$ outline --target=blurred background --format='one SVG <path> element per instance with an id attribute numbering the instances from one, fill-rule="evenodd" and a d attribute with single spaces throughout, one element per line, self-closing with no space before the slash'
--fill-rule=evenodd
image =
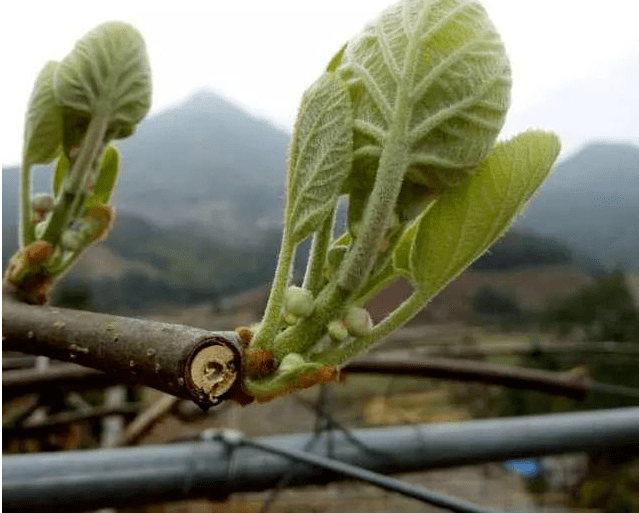
<path id="1" fill-rule="evenodd" d="M 90 248 L 55 291 L 54 304 L 223 330 L 258 321 L 263 310 L 279 247 L 287 145 L 301 95 L 343 43 L 388 5 L 385 0 L 328 0 L 314 4 L 288 1 L 205 2 L 187 1 L 166 8 L 144 2 L 87 3 L 64 1 L 49 4 L 22 2 L 3 8 L 2 181 L 3 268 L 17 246 L 18 188 L 23 116 L 34 79 L 45 61 L 62 59 L 78 38 L 100 22 L 116 18 L 136 25 L 147 41 L 154 79 L 154 107 L 132 138 L 119 142 L 122 169 L 115 195 L 117 221 L 107 241 Z M 606 4 L 565 0 L 542 0 L 532 3 L 485 0 L 484 5 L 503 37 L 512 62 L 514 82 L 512 108 L 502 135 L 506 138 L 530 126 L 555 130 L 564 142 L 558 166 L 505 237 L 430 303 L 411 324 L 411 335 L 382 343 L 378 350 L 413 355 L 445 354 L 494 363 L 584 374 L 600 382 L 639 388 L 639 34 L 635 28 L 638 7 L 626 0 L 609 0 Z M 331 412 L 347 426 L 367 426 L 446 421 L 639 404 L 637 398 L 594 393 L 581 402 L 524 391 L 423 379 L 355 376 L 331 389 Z M 457 492 L 496 507 L 551 505 L 558 508 L 587 507 L 602 511 L 633 511 L 637 506 L 639 465 L 637 460 L 579 457 L 547 460 L 543 479 L 524 479 L 497 465 L 423 474 L 423 480 L 455 494 L 454 482 L 477 482 L 477 495 L 467 486 Z M 165 417 L 140 443 L 165 442 L 184 432 L 212 426 L 236 427 L 251 435 L 304 431 L 312 427 L 314 414 L 303 406 L 319 393 L 313 389 L 295 397 L 244 409 L 230 405 L 220 412 Z M 86 425 L 71 437 L 68 425 L 57 439 L 5 437 L 4 451 L 54 450 L 99 445 L 99 424 Z M 272 511 L 309 511 L 331 511 L 318 490 L 277 502 Z M 368 305 L 376 320 L 408 293 L 408 285 L 401 283 Z M 3 427 L 18 419 L 25 397 L 3 404 Z M 42 165 L 34 170 L 34 193 L 50 189 L 50 170 Z M 368 510 L 382 499 L 366 488 L 352 502 Z M 153 403 L 160 393 L 136 390 L 128 398 L 141 404 Z M 255 495 L 236 505 L 238 511 L 260 506 L 263 497 Z M 607 342 L 625 343 L 624 353 L 596 351 Z M 105 401 L 104 392 L 84 392 L 87 403 Z M 58 412 L 72 407 L 67 396 L 58 401 Z M 409 504 L 386 502 L 386 511 Z"/>

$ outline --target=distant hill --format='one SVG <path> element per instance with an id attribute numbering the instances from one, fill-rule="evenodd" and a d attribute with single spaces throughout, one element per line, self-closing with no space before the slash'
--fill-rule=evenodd
<path id="1" fill-rule="evenodd" d="M 472 264 L 471 269 L 477 271 L 507 271 L 526 268 L 564 265 L 571 264 L 575 260 L 573 254 L 568 247 L 552 239 L 516 230 L 511 230 L 494 244 L 485 254 Z"/>
<path id="2" fill-rule="evenodd" d="M 639 270 L 639 147 L 628 144 L 597 143 L 588 145 L 575 155 L 560 163 L 534 197 L 527 210 L 518 222 L 516 226 L 559 240 L 593 259 L 595 263 L 608 268 L 616 266 L 635 271 Z"/>
<path id="3" fill-rule="evenodd" d="M 253 117 L 232 104 L 210 92 L 200 92 L 179 106 L 149 118 L 142 123 L 134 136 L 121 142 L 123 171 L 114 201 L 122 210 L 136 214 L 163 225 L 174 225 L 196 223 L 209 231 L 213 230 L 230 237 L 234 235 L 244 240 L 263 228 L 279 227 L 281 220 L 281 205 L 285 176 L 286 152 L 289 140 L 288 134 L 264 121 Z"/>

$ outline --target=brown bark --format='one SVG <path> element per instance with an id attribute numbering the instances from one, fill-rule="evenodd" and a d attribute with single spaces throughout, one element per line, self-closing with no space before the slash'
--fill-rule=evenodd
<path id="1" fill-rule="evenodd" d="M 238 386 L 241 367 L 242 346 L 238 336 L 233 332 L 212 332 L 190 327 L 96 313 L 22 303 L 6 293 L 3 297 L 3 349 L 48 356 L 55 359 L 75 363 L 111 374 L 127 381 L 152 387 L 179 397 L 192 400 L 204 408 L 217 404 Z"/>
<path id="2" fill-rule="evenodd" d="M 553 394 L 566 396 L 576 399 L 584 399 L 590 389 L 591 382 L 588 378 L 568 373 L 562 373 L 464 360 L 435 357 L 423 357 L 416 359 L 390 359 L 371 356 L 350 362 L 343 370 L 344 374 L 355 373 L 386 374 L 405 375 L 465 381 L 476 381 L 519 389 L 536 390 Z"/>

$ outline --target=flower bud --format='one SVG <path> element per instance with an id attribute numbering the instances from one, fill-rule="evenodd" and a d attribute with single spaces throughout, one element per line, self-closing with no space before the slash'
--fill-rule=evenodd
<path id="1" fill-rule="evenodd" d="M 289 311 L 285 311 L 283 318 L 286 323 L 290 325 L 294 325 L 295 324 L 299 321 L 299 317 L 295 315 Z"/>
<path id="2" fill-rule="evenodd" d="M 37 194 L 33 196 L 31 203 L 33 214 L 33 221 L 36 223 L 43 221 L 49 212 L 53 209 L 54 205 L 54 198 L 50 194 L 46 194 Z"/>
<path id="3" fill-rule="evenodd" d="M 363 337 L 371 334 L 373 325 L 371 317 L 367 310 L 359 307 L 351 306 L 347 311 L 344 322 L 350 335 L 357 337 Z"/>
<path id="4" fill-rule="evenodd" d="M 54 200 L 51 194 L 41 193 L 33 196 L 31 203 L 32 209 L 35 211 L 42 211 L 47 212 L 53 210 Z"/>
<path id="5" fill-rule="evenodd" d="M 86 238 L 91 242 L 105 239 L 112 225 L 115 215 L 114 208 L 107 204 L 93 204 L 87 211 L 84 218 L 81 222 L 81 231 Z"/>
<path id="6" fill-rule="evenodd" d="M 328 325 L 328 333 L 332 340 L 339 342 L 343 342 L 348 336 L 348 330 L 343 320 L 337 320 L 331 321 Z"/>
<path id="7" fill-rule="evenodd" d="M 300 354 L 296 353 L 289 353 L 283 358 L 281 363 L 278 369 L 283 373 L 294 371 L 299 367 L 303 367 L 306 363 L 304 359 Z"/>
<path id="8" fill-rule="evenodd" d="M 314 301 L 311 292 L 300 287 L 292 286 L 287 289 L 285 296 L 285 310 L 289 313 L 302 318 L 307 317 L 312 313 L 314 306 Z"/>
<path id="9" fill-rule="evenodd" d="M 83 246 L 84 238 L 80 232 L 73 230 L 66 230 L 62 235 L 60 239 L 60 245 L 64 250 L 73 251 L 77 251 Z"/>

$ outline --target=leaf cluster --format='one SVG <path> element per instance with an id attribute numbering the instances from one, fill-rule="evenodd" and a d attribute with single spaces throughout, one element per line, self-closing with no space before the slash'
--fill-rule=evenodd
<path id="1" fill-rule="evenodd" d="M 68 269 L 86 246 L 105 237 L 113 221 L 114 211 L 109 202 L 119 172 L 119 154 L 109 141 L 129 136 L 150 108 L 151 96 L 151 73 L 144 42 L 137 30 L 123 22 L 108 22 L 95 28 L 78 41 L 72 51 L 60 62 L 47 62 L 36 79 L 26 112 L 21 178 L 20 250 L 15 254 L 6 276 L 25 300 L 33 302 L 45 302 L 50 285 Z M 33 164 L 55 164 L 51 194 L 31 197 L 31 169 Z M 49 255 L 46 260 L 36 262 L 28 259 L 33 244 L 47 245 Z"/>
<path id="2" fill-rule="evenodd" d="M 462 0 L 403 0 L 389 7 L 378 18 L 339 50 L 325 71 L 303 96 L 289 151 L 284 234 L 276 274 L 267 308 L 252 344 L 256 348 L 272 351 L 279 362 L 291 353 L 301 357 L 300 376 L 310 361 L 330 365 L 341 364 L 411 318 L 423 305 L 483 253 L 506 230 L 551 169 L 560 149 L 556 135 L 534 130 L 494 145 L 510 102 L 510 66 L 502 42 L 480 3 Z M 347 312 L 360 307 L 398 278 L 409 279 L 415 293 L 377 326 L 362 331 L 348 329 Z M 311 315 L 301 318 L 289 314 L 284 300 L 297 244 L 312 235 L 313 244 L 303 285 L 314 301 Z M 334 236 L 332 232 L 337 202 L 345 195 L 349 200 L 347 232 Z M 246 389 L 259 395 L 276 393 L 279 371 L 259 382 L 247 380 Z M 360 312 L 361 326 L 370 326 L 370 319 Z"/>

